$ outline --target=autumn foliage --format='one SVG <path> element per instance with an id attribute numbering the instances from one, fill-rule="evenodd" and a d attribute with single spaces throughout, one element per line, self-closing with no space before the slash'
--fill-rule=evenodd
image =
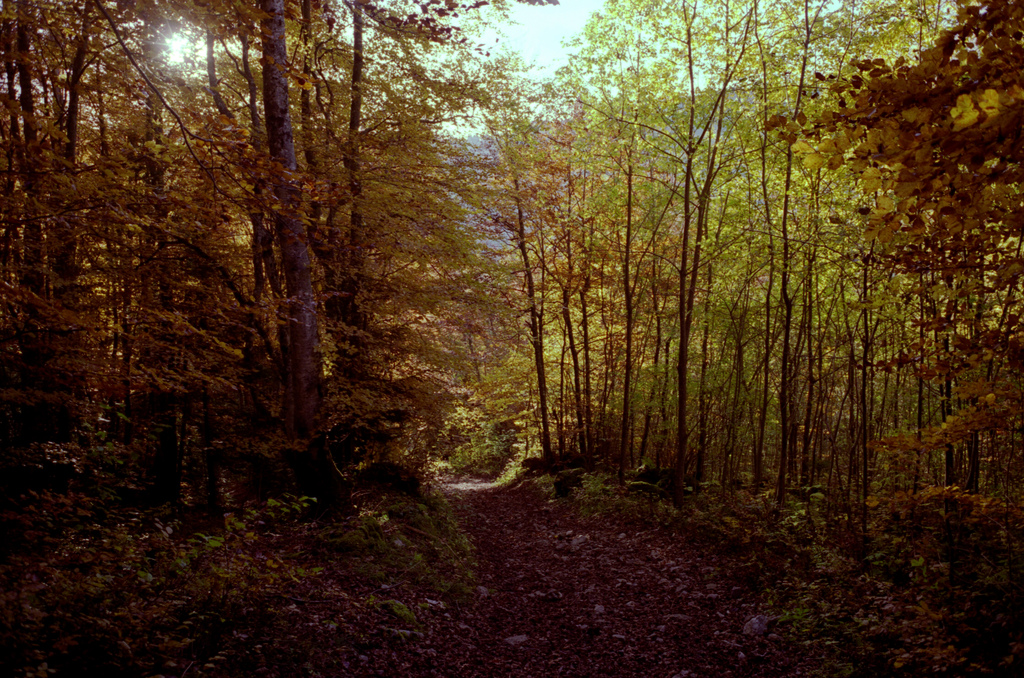
<path id="1" fill-rule="evenodd" d="M 873 201 L 867 212 L 867 236 L 884 245 L 884 253 L 904 274 L 916 279 L 917 293 L 928 300 L 928 311 L 918 322 L 926 339 L 906 348 L 896 362 L 916 362 L 916 371 L 925 380 L 956 384 L 951 392 L 963 406 L 950 409 L 941 426 L 923 431 L 916 442 L 904 437 L 889 444 L 914 450 L 966 446 L 966 464 L 947 467 L 946 484 L 979 490 L 979 435 L 989 433 L 1002 442 L 1013 431 L 1022 408 L 1019 373 L 1022 366 L 1019 280 L 1024 268 L 1020 250 L 1022 207 L 1019 196 L 1024 161 L 1019 140 L 1024 117 L 1024 83 L 1019 65 L 1023 54 L 1024 8 L 1013 2 L 967 7 L 960 16 L 961 25 L 947 32 L 912 65 L 901 59 L 890 67 L 880 60 L 857 63 L 860 74 L 836 89 L 840 97 L 838 111 L 825 114 L 820 152 L 851 151 L 846 165 L 859 176 L 860 189 Z"/>
<path id="2" fill-rule="evenodd" d="M 958 8 L 930 0 L 854 3 L 610 0 L 573 43 L 573 58 L 542 88 L 513 55 L 490 55 L 473 31 L 496 17 L 480 2 L 37 2 L 9 0 L 0 17 L 0 467 L 7 608 L 30 615 L 25 631 L 8 622 L 4 636 L 32 647 L 31 671 L 42 670 L 47 642 L 66 654 L 85 632 L 74 618 L 110 592 L 110 616 L 142 618 L 153 637 L 96 635 L 96 666 L 125 642 L 152 657 L 180 651 L 189 617 L 160 595 L 162 581 L 205 616 L 219 603 L 240 615 L 276 584 L 262 562 L 226 562 L 205 537 L 234 541 L 243 561 L 259 541 L 231 522 L 174 541 L 150 519 L 190 508 L 266 512 L 266 500 L 296 491 L 304 511 L 340 515 L 367 509 L 365 487 L 383 479 L 410 484 L 434 468 L 563 471 L 574 479 L 564 494 L 641 499 L 652 518 L 662 498 L 738 535 L 756 557 L 773 560 L 771 543 L 781 541 L 798 573 L 778 589 L 807 587 L 833 632 L 866 638 L 884 670 L 1005 670 L 1024 658 L 1016 545 L 1023 536 L 1024 460 L 1019 451 L 1024 422 L 1024 204 L 1021 199 L 1024 106 L 1024 7 L 1016 0 Z M 854 613 L 863 634 L 835 621 L 868 598 L 893 606 L 892 620 Z M 204 585 L 219 569 L 240 595 Z M 851 584 L 829 605 L 829 576 Z M 60 591 L 38 596 L 33 572 Z M 41 620 L 64 613 L 58 633 Z M 38 539 L 53 557 L 29 553 Z M 220 633 L 206 616 L 203 634 Z"/>

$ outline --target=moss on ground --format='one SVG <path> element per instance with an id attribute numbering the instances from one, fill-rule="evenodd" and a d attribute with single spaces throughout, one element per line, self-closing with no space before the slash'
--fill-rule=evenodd
<path id="1" fill-rule="evenodd" d="M 381 602 L 381 607 L 391 614 L 397 619 L 407 625 L 414 628 L 418 627 L 419 623 L 414 613 L 404 604 L 396 600 L 392 599 Z"/>

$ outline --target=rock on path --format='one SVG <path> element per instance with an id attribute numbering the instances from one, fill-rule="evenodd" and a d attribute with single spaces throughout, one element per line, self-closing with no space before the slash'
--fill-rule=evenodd
<path id="1" fill-rule="evenodd" d="M 362 664 L 364 675 L 481 677 L 486 676 L 642 676 L 650 678 L 809 675 L 815 663 L 802 646 L 788 644 L 774 634 L 751 633 L 748 622 L 760 614 L 756 594 L 730 577 L 737 563 L 658 529 L 649 529 L 605 516 L 588 520 L 575 515 L 569 503 L 548 501 L 528 486 L 498 488 L 481 481 L 464 480 L 445 486 L 477 551 L 479 582 L 473 603 L 431 619 L 424 644 L 408 643 L 390 648 L 387 666 Z"/>

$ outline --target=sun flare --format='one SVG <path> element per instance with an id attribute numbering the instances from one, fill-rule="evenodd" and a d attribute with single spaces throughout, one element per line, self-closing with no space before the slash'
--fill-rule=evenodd
<path id="1" fill-rule="evenodd" d="M 176 33 L 167 38 L 167 58 L 170 63 L 179 64 L 184 62 L 187 52 L 190 46 L 190 42 L 186 36 L 180 33 Z"/>

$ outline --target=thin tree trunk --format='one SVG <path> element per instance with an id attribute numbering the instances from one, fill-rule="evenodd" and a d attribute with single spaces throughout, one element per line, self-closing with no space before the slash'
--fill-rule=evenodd
<path id="1" fill-rule="evenodd" d="M 581 387 L 581 370 L 579 354 L 571 321 L 570 308 L 570 292 L 567 286 L 562 286 L 562 309 L 563 321 L 573 365 L 573 388 L 577 430 L 577 438 L 580 454 L 585 459 L 589 458 L 588 452 L 584 411 L 583 406 L 583 395 Z"/>
<path id="2" fill-rule="evenodd" d="M 768 246 L 768 280 L 765 296 L 765 320 L 763 357 L 761 369 L 763 373 L 762 398 L 757 436 L 752 455 L 753 489 L 755 493 L 760 492 L 764 479 L 764 455 L 770 399 L 770 367 L 772 348 L 772 308 L 775 267 L 775 259 L 773 230 L 767 168 L 769 103 L 767 58 L 759 33 L 760 19 L 755 16 L 754 22 L 755 38 L 759 49 L 762 74 L 761 108 L 762 116 L 762 137 L 760 149 L 761 189 L 769 241 Z M 753 11 L 757 13 L 759 6 L 756 2 Z"/>
<path id="3" fill-rule="evenodd" d="M 869 487 L 869 468 L 868 464 L 869 446 L 868 423 L 869 416 L 868 405 L 868 364 L 871 347 L 868 306 L 868 284 L 871 255 L 870 253 L 863 259 L 862 288 L 862 309 L 861 313 L 864 333 L 860 366 L 861 388 L 860 399 L 861 439 L 862 491 L 861 531 L 862 545 L 866 549 L 867 544 L 867 522 Z"/>
<path id="4" fill-rule="evenodd" d="M 630 265 L 633 224 L 633 167 L 631 161 L 627 167 L 627 189 L 625 246 L 623 260 L 623 287 L 625 298 L 625 366 L 623 380 L 622 418 L 620 428 L 618 475 L 619 485 L 624 483 L 627 454 L 631 445 L 629 434 L 631 419 L 631 395 L 630 391 L 633 365 L 633 294 L 634 290 L 630 272 Z"/>
<path id="5" fill-rule="evenodd" d="M 275 298 L 283 298 L 283 290 L 273 248 L 273 233 L 267 228 L 264 215 L 255 210 L 249 214 L 253 230 L 252 255 L 254 274 L 254 300 L 260 301 L 268 285 Z M 250 67 L 249 56 L 249 39 L 244 33 L 241 37 L 242 54 L 241 58 L 242 72 L 248 88 L 247 104 L 250 120 L 251 142 L 255 150 L 263 152 L 265 145 L 265 128 L 262 124 L 258 108 L 258 86 Z M 287 354 L 287 327 L 282 324 L 279 334 L 282 355 Z M 259 197 L 264 191 L 262 182 L 257 182 L 254 188 L 254 196 Z"/>
<path id="6" fill-rule="evenodd" d="M 800 464 L 800 481 L 802 485 L 808 485 L 810 481 L 810 450 L 812 435 L 812 420 L 815 388 L 814 359 L 814 344 L 812 339 L 813 323 L 813 305 L 812 301 L 813 281 L 813 266 L 814 258 L 813 253 L 808 259 L 808 283 L 805 293 L 805 300 L 804 315 L 806 326 L 805 332 L 807 339 L 807 392 L 804 417 L 804 429 L 802 438 Z"/>
<path id="7" fill-rule="evenodd" d="M 596 443 L 593 422 L 592 374 L 591 361 L 591 345 L 589 333 L 589 311 L 586 297 L 590 287 L 590 275 L 588 271 L 584 279 L 584 283 L 579 293 L 581 306 L 581 326 L 583 343 L 584 363 L 584 386 L 585 432 L 587 459 L 587 468 L 593 471 L 595 459 L 595 447 Z"/>
<path id="8" fill-rule="evenodd" d="M 342 320 L 350 329 L 349 343 L 355 346 L 360 345 L 359 332 L 365 328 L 365 318 L 360 305 L 360 295 L 364 264 L 365 238 L 361 199 L 362 194 L 360 136 L 362 121 L 364 50 L 364 17 L 361 5 L 356 2 L 353 6 L 353 64 L 351 78 L 351 98 L 348 128 L 348 137 L 343 162 L 349 176 L 350 208 L 350 219 L 345 267 L 340 298 L 342 302 Z"/>
<path id="9" fill-rule="evenodd" d="M 654 315 L 655 329 L 655 343 L 653 359 L 653 370 L 655 378 L 659 372 L 660 358 L 662 339 L 662 323 L 661 310 L 658 306 L 658 282 L 659 272 L 656 262 L 652 267 L 652 311 Z M 658 386 L 656 377 L 652 382 L 645 409 L 644 422 L 639 454 L 641 461 L 646 459 L 653 416 L 653 409 Z"/>
<path id="10" fill-rule="evenodd" d="M 701 363 L 698 393 L 698 447 L 696 455 L 696 466 L 694 476 L 694 490 L 699 493 L 701 485 L 704 481 L 708 441 L 708 422 L 710 411 L 710 402 L 706 386 L 709 361 L 709 348 L 710 326 L 705 314 L 701 345 Z M 704 309 L 707 314 L 707 302 Z"/>
<path id="11" fill-rule="evenodd" d="M 566 441 L 566 429 L 567 425 L 565 412 L 566 408 L 565 390 L 565 356 L 568 349 L 565 327 L 563 325 L 561 336 L 561 341 L 559 365 L 559 383 L 558 410 L 554 412 L 556 420 L 556 432 L 558 444 L 558 459 L 564 462 L 567 458 Z"/>
<path id="12" fill-rule="evenodd" d="M 782 256 L 780 282 L 780 298 L 783 308 L 783 341 L 780 371 L 780 394 L 781 440 L 779 466 L 776 494 L 776 504 L 781 507 L 785 499 L 789 458 L 792 392 L 791 357 L 791 339 L 793 308 L 794 301 L 790 293 L 789 284 L 792 259 L 789 226 L 790 206 L 793 166 L 793 152 L 791 147 L 787 147 L 786 172 L 781 220 Z M 813 24 L 809 13 L 809 0 L 804 0 L 804 38 L 802 58 L 796 100 L 793 113 L 795 119 L 801 112 Z"/>
<path id="13" fill-rule="evenodd" d="M 218 508 L 220 503 L 219 482 L 220 451 L 213 444 L 213 419 L 211 399 L 208 385 L 204 383 L 202 393 L 203 418 L 202 433 L 202 439 L 206 465 L 206 486 L 207 508 L 212 511 Z"/>
<path id="14" fill-rule="evenodd" d="M 534 278 L 526 241 L 525 218 L 520 197 L 520 184 L 517 177 L 514 182 L 517 217 L 517 243 L 524 266 L 524 275 L 527 285 L 527 292 L 530 308 L 530 327 L 538 389 L 538 394 L 541 419 L 541 437 L 542 457 L 546 466 L 550 468 L 555 461 L 551 444 L 548 402 L 548 391 L 545 368 L 543 338 L 543 320 L 537 298 Z"/>

